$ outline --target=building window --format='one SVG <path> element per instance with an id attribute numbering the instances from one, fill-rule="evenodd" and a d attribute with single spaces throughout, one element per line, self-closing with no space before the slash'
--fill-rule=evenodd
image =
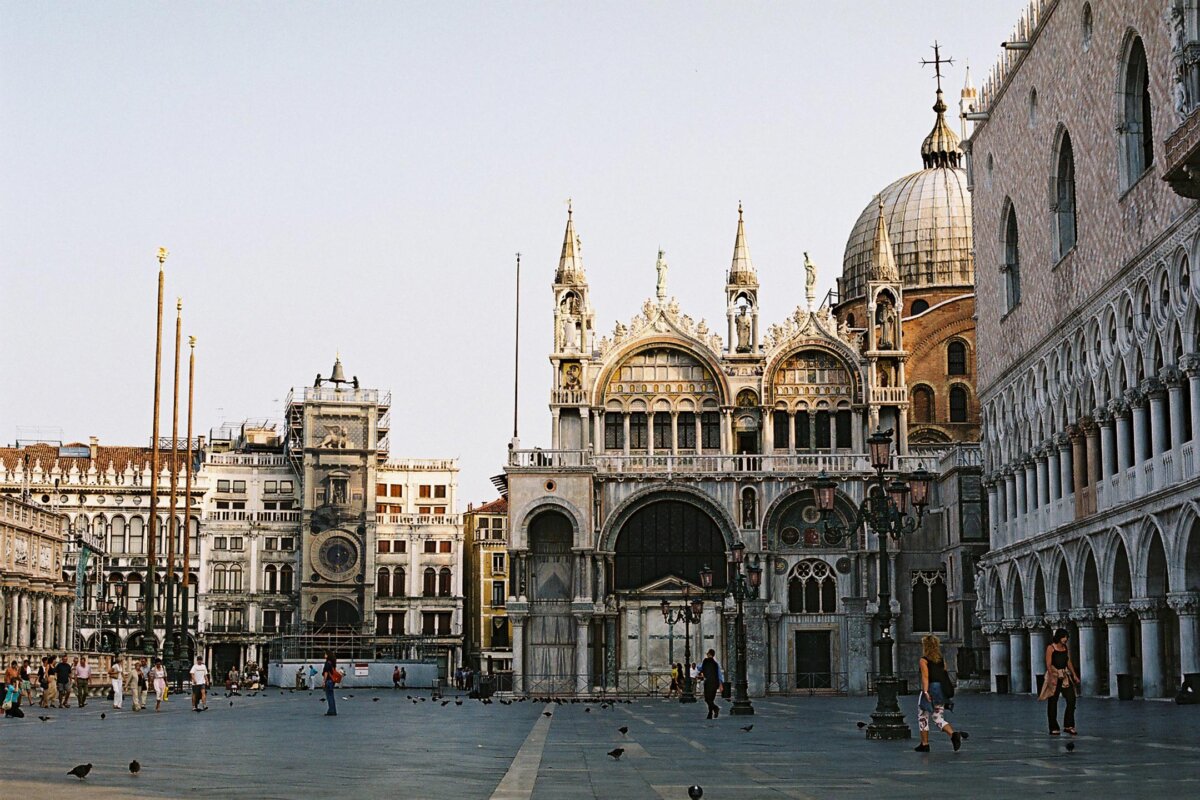
<path id="1" fill-rule="evenodd" d="M 654 448 L 659 452 L 672 450 L 672 441 L 671 428 L 672 418 L 670 413 L 660 411 L 653 416 L 653 424 Z"/>
<path id="2" fill-rule="evenodd" d="M 218 564 L 213 566 L 212 579 L 212 589 L 213 593 L 228 592 L 228 572 L 226 568 L 223 564 Z"/>
<path id="3" fill-rule="evenodd" d="M 279 571 L 279 592 L 282 594 L 291 594 L 293 590 L 293 570 L 292 566 L 284 564 Z"/>
<path id="4" fill-rule="evenodd" d="M 280 549 L 286 551 L 290 551 L 294 550 L 294 537 L 280 537 Z"/>
<path id="5" fill-rule="evenodd" d="M 696 446 L 696 418 L 694 412 L 679 412 L 676 430 L 678 448 L 682 450 L 695 450 Z"/>
<path id="6" fill-rule="evenodd" d="M 228 570 L 228 591 L 235 593 L 239 593 L 243 590 L 242 579 L 242 571 L 240 566 L 235 564 L 230 566 Z"/>
<path id="7" fill-rule="evenodd" d="M 432 597 L 436 596 L 437 584 L 437 572 L 431 567 L 424 569 L 423 576 L 423 588 L 422 595 L 425 597 Z"/>
<path id="8" fill-rule="evenodd" d="M 1076 199 L 1075 184 L 1075 168 L 1072 143 L 1069 133 L 1063 129 L 1061 136 L 1055 161 L 1056 169 L 1053 183 L 1054 191 L 1053 204 L 1057 250 L 1056 257 L 1061 260 L 1075 245 L 1077 240 Z"/>
<path id="9" fill-rule="evenodd" d="M 968 399 L 966 390 L 962 386 L 956 385 L 951 388 L 949 393 L 950 419 L 950 423 L 963 423 L 967 422 L 968 412 Z"/>
<path id="10" fill-rule="evenodd" d="M 924 299 L 915 299 L 911 305 L 911 315 L 918 315 L 929 309 L 929 303 Z"/>
<path id="11" fill-rule="evenodd" d="M 230 490 L 230 480 L 217 480 L 217 492 L 222 493 L 228 493 Z"/>
<path id="12" fill-rule="evenodd" d="M 947 350 L 947 371 L 949 375 L 967 375 L 967 358 L 966 347 L 964 343 L 959 341 L 953 341 L 949 343 Z"/>
<path id="13" fill-rule="evenodd" d="M 376 488 L 376 497 L 383 497 L 387 495 L 387 484 L 383 483 L 377 483 Z"/>
<path id="14" fill-rule="evenodd" d="M 400 484 L 391 484 L 388 488 L 388 493 L 391 498 L 399 498 L 403 497 L 403 486 Z"/>
<path id="15" fill-rule="evenodd" d="M 424 541 L 423 551 L 428 554 L 437 553 L 437 540 L 428 539 Z"/>
<path id="16" fill-rule="evenodd" d="M 816 413 L 816 449 L 830 449 L 831 445 L 830 416 L 829 411 L 821 410 Z"/>
<path id="17" fill-rule="evenodd" d="M 293 493 L 293 482 L 289 480 L 287 481 L 280 481 L 280 493 Z"/>
<path id="18" fill-rule="evenodd" d="M 390 553 L 392 543 L 390 540 L 382 539 L 377 540 L 377 553 Z"/>
<path id="19" fill-rule="evenodd" d="M 947 590 L 944 571 L 937 571 L 916 571 L 912 573 L 912 632 L 948 632 Z"/>
<path id="20" fill-rule="evenodd" d="M 837 410 L 835 417 L 836 447 L 840 449 L 850 449 L 852 446 L 852 415 L 849 409 Z"/>
<path id="21" fill-rule="evenodd" d="M 264 493 L 269 494 L 273 494 L 277 492 L 278 481 L 264 481 Z"/>
<path id="22" fill-rule="evenodd" d="M 434 498 L 445 498 L 447 495 L 447 487 L 444 485 L 438 485 L 434 487 Z"/>
<path id="23" fill-rule="evenodd" d="M 506 570 L 506 556 L 502 553 L 498 553 L 492 555 L 492 570 L 493 574 L 504 574 Z"/>
<path id="24" fill-rule="evenodd" d="M 934 419 L 934 396 L 932 390 L 925 386 L 919 386 L 914 388 L 912 395 L 912 409 L 913 421 L 919 423 L 932 423 Z"/>
<path id="25" fill-rule="evenodd" d="M 244 494 L 246 491 L 246 480 L 234 480 L 232 485 L 233 493 Z"/>
<path id="26" fill-rule="evenodd" d="M 436 631 L 436 614 L 433 612 L 422 612 L 422 635 L 435 635 Z"/>
<path id="27" fill-rule="evenodd" d="M 1093 36 L 1093 15 L 1090 3 L 1084 3 L 1081 20 L 1082 45 L 1085 52 L 1090 49 Z"/>
<path id="28" fill-rule="evenodd" d="M 492 590 L 491 605 L 494 607 L 504 607 L 506 602 L 505 581 L 501 580 L 492 581 Z"/>
<path id="29" fill-rule="evenodd" d="M 1004 227 L 1004 262 L 1002 269 L 1004 276 L 1006 303 L 1006 313 L 1011 311 L 1021 302 L 1021 288 L 1019 246 L 1018 226 L 1015 208 L 1010 200 L 1006 200 L 1006 207 Z"/>
<path id="30" fill-rule="evenodd" d="M 278 588 L 278 576 L 276 567 L 273 565 L 266 565 L 264 572 L 264 591 L 269 594 L 273 594 L 277 592 Z"/>
<path id="31" fill-rule="evenodd" d="M 1143 43 L 1140 37 L 1135 37 L 1131 43 L 1123 65 L 1124 75 L 1122 83 L 1121 102 L 1122 121 L 1118 127 L 1124 164 L 1122 188 L 1127 189 L 1135 183 L 1153 163 L 1153 141 L 1151 107 L 1147 61 Z"/>
<path id="32" fill-rule="evenodd" d="M 604 413 L 604 446 L 606 450 L 624 450 L 624 428 L 623 415 L 618 412 L 610 412 Z"/>
<path id="33" fill-rule="evenodd" d="M 407 552 L 407 542 L 404 540 L 397 540 L 393 542 L 393 553 L 398 553 L 402 554 Z"/>
<path id="34" fill-rule="evenodd" d="M 801 411 L 796 413 L 794 417 L 795 437 L 795 445 L 797 450 L 802 451 L 808 451 L 811 447 L 811 417 L 809 411 Z"/>
<path id="35" fill-rule="evenodd" d="M 701 413 L 701 447 L 706 450 L 719 450 L 720 446 L 720 426 L 719 413 L 715 411 L 706 411 Z"/>
<path id="36" fill-rule="evenodd" d="M 820 560 L 806 560 L 800 562 L 793 568 L 788 587 L 789 613 L 836 613 L 836 579 L 827 563 Z"/>
<path id="37" fill-rule="evenodd" d="M 239 536 L 231 536 L 229 539 L 229 549 L 232 551 L 241 551 L 244 549 L 243 542 L 243 537 Z"/>
<path id="38" fill-rule="evenodd" d="M 392 571 L 391 596 L 396 597 L 403 597 L 407 595 L 406 580 L 406 570 L 402 567 L 398 567 Z"/>
<path id="39" fill-rule="evenodd" d="M 266 537 L 264 547 L 265 550 L 278 550 L 278 539 L 275 537 Z"/>
<path id="40" fill-rule="evenodd" d="M 376 590 L 376 595 L 380 598 L 386 598 L 390 596 L 391 592 L 391 578 L 390 571 L 386 568 L 381 568 L 377 571 Z"/>
<path id="41" fill-rule="evenodd" d="M 439 571 L 438 580 L 438 592 L 439 596 L 448 597 L 452 595 L 452 574 L 449 568 L 444 567 Z"/>
<path id="42" fill-rule="evenodd" d="M 263 632 L 276 632 L 278 629 L 278 612 L 274 610 L 264 610 L 262 613 L 262 622 Z"/>
<path id="43" fill-rule="evenodd" d="M 449 540 L 443 540 L 438 542 L 439 546 L 439 552 L 442 553 L 447 554 L 452 552 L 452 545 L 453 543 Z"/>
<path id="44" fill-rule="evenodd" d="M 788 412 L 781 410 L 777 410 L 773 412 L 773 446 L 776 451 L 784 451 L 788 449 L 789 445 L 789 434 L 790 418 Z"/>
<path id="45" fill-rule="evenodd" d="M 630 448 L 634 450 L 643 450 L 647 449 L 647 415 L 643 412 L 634 412 L 629 415 L 629 430 Z"/>
<path id="46" fill-rule="evenodd" d="M 430 498 L 432 495 L 432 485 L 419 485 L 419 498 Z"/>
<path id="47" fill-rule="evenodd" d="M 451 612 L 436 612 L 437 624 L 437 635 L 451 635 L 451 622 L 452 616 Z"/>

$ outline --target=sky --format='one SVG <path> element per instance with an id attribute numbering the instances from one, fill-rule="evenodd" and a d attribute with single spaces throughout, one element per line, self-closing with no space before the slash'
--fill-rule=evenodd
<path id="1" fill-rule="evenodd" d="M 859 214 L 884 185 L 921 167 L 918 148 L 933 124 L 932 42 L 942 44 L 947 102 L 955 109 L 967 62 L 978 87 L 1025 3 L 1021 0 L 580 3 L 256 2 L 29 3 L 0 2 L 0 444 L 36 436 L 123 445 L 150 441 L 158 246 L 168 247 L 162 432 L 169 436 L 174 297 L 183 297 L 184 337 L 197 336 L 195 432 L 250 418 L 281 418 L 287 392 L 329 372 L 336 352 L 365 386 L 392 390 L 392 456 L 460 459 L 460 507 L 494 498 L 489 476 L 501 473 L 512 428 L 514 253 L 522 253 L 519 420 L 522 446 L 549 446 L 553 281 L 571 197 L 600 334 L 628 321 L 654 292 L 656 250 L 666 250 L 670 289 L 684 312 L 722 331 L 724 274 L 730 263 L 739 201 L 744 204 L 748 244 L 760 279 L 763 329 L 803 303 L 803 251 L 818 265 L 821 296 L 840 272 L 845 242 Z"/>

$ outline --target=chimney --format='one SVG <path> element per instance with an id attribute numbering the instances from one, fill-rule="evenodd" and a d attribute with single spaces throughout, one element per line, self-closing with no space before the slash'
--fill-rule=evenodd
<path id="1" fill-rule="evenodd" d="M 94 461 L 98 455 L 98 437 L 92 435 L 89 439 L 89 443 L 90 459 Z"/>

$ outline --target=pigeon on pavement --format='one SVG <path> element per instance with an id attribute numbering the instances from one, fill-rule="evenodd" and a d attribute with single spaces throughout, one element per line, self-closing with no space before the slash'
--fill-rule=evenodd
<path id="1" fill-rule="evenodd" d="M 39 715 L 38 718 L 40 721 L 44 722 L 48 721 L 52 719 L 52 717 L 41 715 Z"/>
<path id="2" fill-rule="evenodd" d="M 130 762 L 129 767 L 130 774 L 137 775 L 140 773 L 141 767 L 140 763 L 135 759 Z"/>
<path id="3" fill-rule="evenodd" d="M 749 732 L 753 729 L 754 725 L 750 724 L 751 725 L 743 726 L 742 725 L 741 730 L 745 732 Z"/>
<path id="4" fill-rule="evenodd" d="M 613 750 L 606 753 L 615 760 L 619 760 L 621 756 L 624 752 L 624 748 L 616 748 Z"/>
<path id="5" fill-rule="evenodd" d="M 82 780 L 88 775 L 92 768 L 92 763 L 88 763 L 76 766 L 68 772 L 69 775 L 73 775 Z"/>
<path id="6" fill-rule="evenodd" d="M 621 734 L 623 735 L 627 735 L 628 730 L 628 726 L 623 726 L 618 729 Z"/>

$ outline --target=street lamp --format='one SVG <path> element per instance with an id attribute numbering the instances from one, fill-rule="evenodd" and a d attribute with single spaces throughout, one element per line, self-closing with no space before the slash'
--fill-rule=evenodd
<path id="1" fill-rule="evenodd" d="M 823 470 L 813 484 L 821 517 L 824 541 L 831 546 L 839 544 L 866 525 L 879 536 L 879 574 L 878 609 L 875 616 L 880 632 L 875 643 L 878 647 L 879 675 L 876 683 L 877 705 L 865 734 L 871 739 L 899 739 L 911 737 L 911 730 L 905 722 L 897 700 L 899 684 L 892 667 L 891 607 L 890 568 L 888 549 L 889 536 L 898 538 L 918 530 L 928 501 L 929 487 L 933 476 L 921 467 L 909 475 L 906 482 L 894 473 L 890 481 L 885 473 L 890 465 L 891 431 L 878 430 L 868 438 L 870 461 L 876 474 L 866 481 L 866 496 L 857 510 L 853 524 L 846 526 L 833 518 L 836 484 Z M 915 514 L 909 511 L 910 501 Z"/>
<path id="2" fill-rule="evenodd" d="M 744 601 L 748 598 L 757 598 L 762 576 L 762 568 L 756 555 L 752 563 L 745 563 L 745 545 L 741 542 L 737 542 L 730 548 L 729 561 L 735 571 L 729 589 L 736 602 L 737 606 L 735 629 L 735 651 L 737 679 L 734 688 L 733 706 L 729 712 L 733 715 L 754 715 L 754 710 L 748 695 L 747 670 L 747 650 L 744 611 Z"/>
<path id="3" fill-rule="evenodd" d="M 691 668 L 691 648 L 690 625 L 699 623 L 703 610 L 703 599 L 699 597 L 691 597 L 689 589 L 685 586 L 683 602 L 679 607 L 673 608 L 670 602 L 665 598 L 661 601 L 661 609 L 666 625 L 673 625 L 682 621 L 685 625 L 685 661 L 683 678 L 683 687 L 679 703 L 693 703 L 697 702 L 694 692 L 694 685 Z M 713 575 L 712 571 L 706 564 L 700 572 L 701 586 L 706 589 L 711 587 Z"/>

